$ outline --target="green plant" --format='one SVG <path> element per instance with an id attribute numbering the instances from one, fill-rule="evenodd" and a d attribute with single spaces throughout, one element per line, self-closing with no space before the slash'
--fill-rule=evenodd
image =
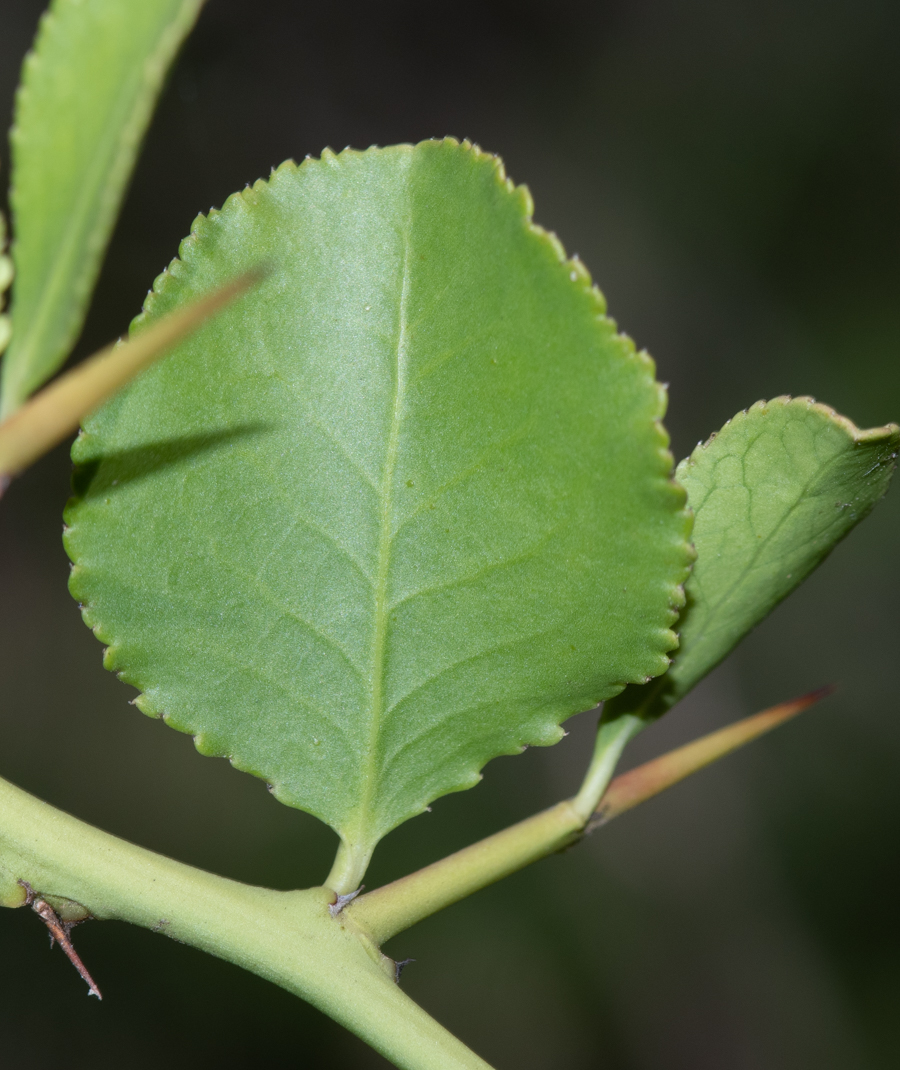
<path id="1" fill-rule="evenodd" d="M 674 484 L 660 424 L 664 400 L 649 361 L 617 334 L 583 268 L 531 224 L 527 194 L 507 183 L 496 159 L 450 141 L 339 155 L 284 168 L 197 224 L 135 326 L 136 345 L 159 317 L 266 261 L 264 281 L 88 422 L 76 446 L 76 497 L 67 512 L 74 592 L 108 651 L 107 664 L 142 689 L 142 707 L 268 781 L 282 800 L 318 814 L 342 836 L 335 867 L 322 887 L 284 894 L 236 885 L 115 840 L 4 785 L 0 826 L 0 892 L 7 906 L 29 901 L 49 918 L 117 917 L 155 928 L 252 969 L 319 1005 L 403 1067 L 485 1065 L 404 997 L 382 943 L 424 916 L 579 838 L 595 816 L 604 819 L 797 709 L 782 709 L 605 789 L 627 739 L 676 702 L 824 557 L 884 492 L 898 447 L 897 427 L 864 432 L 807 399 L 756 404 L 680 466 Z M 64 49 L 88 15 L 102 21 L 87 38 L 113 56 L 170 55 L 197 5 L 149 4 L 153 34 L 116 22 L 122 2 L 58 3 L 26 76 L 15 144 L 16 291 L 4 378 L 5 442 L 18 443 L 35 410 L 21 401 L 58 366 L 74 334 L 127 168 L 113 151 L 93 186 L 82 181 L 93 152 L 59 167 L 61 133 L 43 140 L 69 91 L 92 49 Z M 489 757 L 558 739 L 560 720 L 607 698 L 589 773 L 575 798 L 384 889 L 354 897 L 379 837 L 447 791 L 470 786 Z M 64 189 L 25 194 L 29 158 L 35 175 L 59 174 L 70 196 L 95 188 L 98 208 L 61 250 L 48 241 L 74 216 Z M 158 76 L 118 121 L 128 143 L 147 114 Z M 100 100 L 121 101 L 121 73 L 96 89 Z M 684 582 L 688 601 L 677 626 L 682 642 L 666 669 Z"/>

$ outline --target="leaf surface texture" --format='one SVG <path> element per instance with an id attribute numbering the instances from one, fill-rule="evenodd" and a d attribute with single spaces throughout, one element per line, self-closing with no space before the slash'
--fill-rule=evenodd
<path id="1" fill-rule="evenodd" d="M 685 488 L 695 517 L 693 537 L 698 556 L 686 588 L 687 604 L 680 623 L 680 646 L 666 675 L 641 688 L 630 687 L 610 703 L 605 718 L 636 710 L 648 717 L 658 717 L 682 697 L 735 647 L 737 643 L 809 574 L 886 493 L 900 447 L 900 429 L 895 424 L 863 431 L 833 410 L 808 398 L 780 397 L 740 413 L 678 465 L 676 476 Z"/>
<path id="2" fill-rule="evenodd" d="M 91 419 L 75 448 L 79 494 L 67 514 L 72 591 L 107 650 L 106 664 L 142 691 L 141 708 L 196 736 L 197 746 L 269 781 L 277 798 L 320 816 L 361 852 L 439 795 L 472 786 L 489 758 L 558 741 L 563 719 L 665 669 L 690 554 L 684 494 L 671 480 L 661 391 L 651 361 L 616 331 L 584 268 L 530 221 L 530 196 L 507 181 L 497 158 L 451 140 L 290 162 L 195 225 L 167 273 L 159 278 L 137 328 L 265 259 L 269 277 Z"/>

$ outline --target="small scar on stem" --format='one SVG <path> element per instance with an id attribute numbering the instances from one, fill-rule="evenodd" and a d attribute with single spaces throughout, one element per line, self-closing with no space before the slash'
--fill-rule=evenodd
<path id="1" fill-rule="evenodd" d="M 18 883 L 26 891 L 26 903 L 41 919 L 49 929 L 51 947 L 57 942 L 89 988 L 89 994 L 102 1000 L 101 993 L 72 945 L 69 934 L 75 923 L 63 922 L 51 905 L 34 891 L 28 882 L 20 879 Z"/>

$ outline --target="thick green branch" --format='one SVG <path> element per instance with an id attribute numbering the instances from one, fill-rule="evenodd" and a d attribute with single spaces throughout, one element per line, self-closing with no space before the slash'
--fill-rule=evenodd
<path id="1" fill-rule="evenodd" d="M 390 885 L 358 898 L 335 917 L 329 909 L 336 897 L 327 887 L 282 893 L 242 884 L 189 867 L 101 832 L 0 780 L 0 905 L 13 907 L 25 904 L 24 880 L 42 897 L 58 897 L 82 904 L 95 918 L 124 920 L 153 929 L 242 966 L 302 997 L 351 1030 L 400 1067 L 410 1070 L 484 1070 L 488 1066 L 404 995 L 395 982 L 395 964 L 380 953 L 377 945 L 427 916 L 545 856 L 577 842 L 585 831 L 584 801 L 611 771 L 610 753 L 619 749 L 629 731 L 622 727 L 599 744 L 579 799 L 559 804 Z M 612 781 L 594 815 L 594 823 L 608 821 L 800 712 L 828 692 L 824 689 L 792 702 L 779 705 L 668 754 Z"/>
<path id="2" fill-rule="evenodd" d="M 329 908 L 335 896 L 325 887 L 283 893 L 249 886 L 192 868 L 111 836 L 51 807 L 4 781 L 0 781 L 0 902 L 7 906 L 24 905 L 25 891 L 18 881 L 26 881 L 42 896 L 60 896 L 83 904 L 94 917 L 127 921 L 156 930 L 246 968 L 304 998 L 361 1037 L 399 1067 L 411 1070 L 490 1070 L 485 1063 L 411 1001 L 395 982 L 394 966 L 344 913 L 332 918 Z"/>

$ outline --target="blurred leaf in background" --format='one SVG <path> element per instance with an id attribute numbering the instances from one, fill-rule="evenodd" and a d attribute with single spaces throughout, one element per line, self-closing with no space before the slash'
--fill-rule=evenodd
<path id="1" fill-rule="evenodd" d="M 12 340 L 2 365 L 2 416 L 8 416 L 64 362 L 80 331 L 114 221 L 166 72 L 182 41 L 194 23 L 203 0 L 147 0 L 136 7 L 107 0 L 57 0 L 42 19 L 34 47 L 23 66 L 10 141 L 13 156 L 11 202 L 16 229 L 12 252 L 16 273 L 11 319 Z"/>

